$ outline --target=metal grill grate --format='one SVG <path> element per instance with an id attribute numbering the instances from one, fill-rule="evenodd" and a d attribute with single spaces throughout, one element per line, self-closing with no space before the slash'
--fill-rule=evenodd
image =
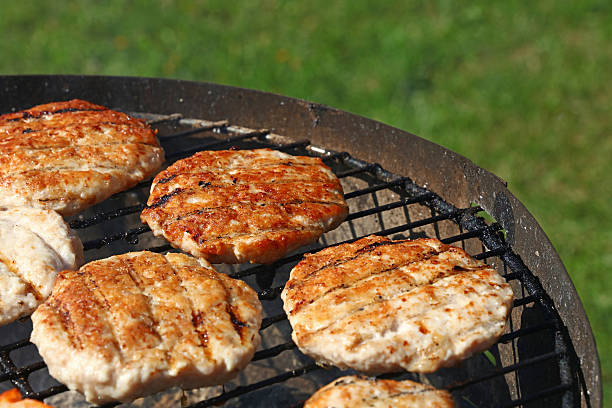
<path id="1" fill-rule="evenodd" d="M 351 372 L 319 367 L 297 350 L 290 337 L 290 330 L 279 296 L 291 268 L 307 253 L 332 245 L 353 241 L 371 233 L 398 238 L 436 237 L 446 243 L 463 247 L 472 255 L 493 265 L 512 285 L 515 297 L 509 329 L 490 350 L 473 357 L 455 368 L 443 369 L 432 375 L 398 374 L 384 377 L 411 379 L 428 382 L 452 392 L 459 406 L 472 407 L 558 406 L 569 407 L 577 406 L 577 371 L 569 350 L 571 346 L 567 332 L 552 303 L 535 277 L 506 243 L 500 226 L 494 220 L 489 222 L 481 207 L 456 208 L 434 193 L 413 183 L 410 179 L 389 173 L 378 164 L 364 162 L 346 153 L 329 151 L 312 145 L 306 140 L 297 141 L 262 130 L 254 130 L 219 122 L 138 113 L 159 129 L 159 137 L 169 163 L 204 149 L 251 148 L 269 147 L 292 154 L 320 156 L 340 178 L 350 210 L 348 218 L 339 228 L 324 235 L 320 241 L 271 265 L 218 266 L 219 270 L 244 280 L 257 290 L 264 306 L 264 318 L 261 330 L 262 345 L 249 366 L 237 379 L 221 387 L 214 387 L 205 392 L 187 392 L 183 397 L 183 404 L 192 407 L 209 407 L 226 403 L 232 406 L 298 406 L 314 391 L 334 378 Z M 150 186 L 149 180 L 117 195 L 69 220 L 84 242 L 86 262 L 124 252 L 145 249 L 160 252 L 173 250 L 166 242 L 153 236 L 149 228 L 140 224 L 139 215 L 147 199 Z M 67 389 L 50 378 L 45 365 L 28 339 L 32 321 L 25 319 L 10 326 L 10 339 L 0 339 L 0 388 L 5 389 L 16 386 L 25 397 L 43 399 L 64 393 Z"/>

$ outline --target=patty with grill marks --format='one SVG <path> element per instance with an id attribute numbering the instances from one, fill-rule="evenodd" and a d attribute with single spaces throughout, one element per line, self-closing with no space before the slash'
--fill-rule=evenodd
<path id="1" fill-rule="evenodd" d="M 33 328 L 31 338 L 48 366 L 52 376 L 72 389 L 82 392 L 88 401 L 99 404 L 115 400 L 125 402 L 174 386 L 179 386 L 185 389 L 222 384 L 235 376 L 251 359 L 260 341 L 261 307 L 257 294 L 245 283 L 217 272 L 207 261 L 183 254 L 169 253 L 165 255 L 145 251 L 124 254 L 88 263 L 77 271 L 65 271 L 60 274 L 51 297 L 32 314 Z"/>
<path id="2" fill-rule="evenodd" d="M 80 240 L 64 221 L 62 217 L 54 211 L 24 207 L 14 207 L 10 208 L 0 208 L 0 275 L 0 326 L 29 314 L 50 295 L 58 272 L 65 269 L 77 269 L 83 261 L 83 248 Z"/>
<path id="3" fill-rule="evenodd" d="M 368 407 L 385 408 L 419 408 L 423 407 L 434 408 L 451 408 L 455 406 L 451 394 L 447 391 L 437 389 L 431 386 L 407 380 L 400 381 L 390 380 L 380 380 L 357 376 L 346 376 L 337 379 L 319 390 L 305 402 L 304 408 L 326 408 L 330 407 L 341 408 L 364 408 Z"/>
<path id="4" fill-rule="evenodd" d="M 126 189 L 151 176 L 159 169 L 164 160 L 164 153 L 156 137 L 156 132 L 141 120 L 80 99 L 64 102 L 57 102 L 36 106 L 24 111 L 0 115 L 0 205 L 8 206 L 17 205 L 43 208 L 55 210 L 64 215 L 72 215 L 107 198 L 113 194 Z"/>
<path id="5" fill-rule="evenodd" d="M 308 256 L 295 266 L 281 294 L 286 312 L 293 329 L 292 337 L 301 351 L 323 364 L 355 369 L 368 374 L 374 374 L 404 370 L 428 373 L 443 367 L 451 366 L 466 358 L 491 346 L 504 332 L 513 297 L 512 289 L 499 274 L 489 266 L 471 257 L 462 249 L 444 244 L 437 239 L 393 240 L 376 236 L 369 236 L 354 242 L 328 248 Z"/>
<path id="6" fill-rule="evenodd" d="M 346 217 L 348 210 L 339 180 L 319 158 L 291 155 L 269 149 L 249 150 L 204 151 L 177 162 L 158 174 L 154 179 L 147 205 L 140 218 L 150 226 L 156 236 L 163 236 L 173 245 L 195 256 L 205 258 L 214 263 L 272 263 L 298 247 L 314 242 L 325 232 L 336 228 Z"/>

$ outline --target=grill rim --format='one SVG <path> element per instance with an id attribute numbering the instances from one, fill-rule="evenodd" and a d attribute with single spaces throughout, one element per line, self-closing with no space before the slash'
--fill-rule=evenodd
<path id="1" fill-rule="evenodd" d="M 369 119 L 315 103 L 264 92 L 208 83 L 157 78 L 61 75 L 16 75 L 12 76 L 0 76 L 0 86 L 4 96 L 0 101 L 0 112 L 23 109 L 36 104 L 56 100 L 80 98 L 111 107 L 121 106 L 124 110 L 169 114 L 180 112 L 189 117 L 229 121 L 256 129 L 266 128 L 297 140 L 308 139 L 314 144 L 341 152 L 345 151 L 370 163 L 377 163 L 390 172 L 409 177 L 419 185 L 424 185 L 441 195 L 444 200 L 457 207 L 463 207 L 470 203 L 477 203 L 496 219 L 508 233 L 509 242 L 518 256 L 540 281 L 546 293 L 550 295 L 568 331 L 576 350 L 584 380 L 583 390 L 589 394 L 591 406 L 601 407 L 601 370 L 594 339 L 586 314 L 574 287 L 560 258 L 539 224 L 518 199 L 508 190 L 505 182 L 457 153 L 409 133 Z M 410 152 L 411 161 L 405 160 L 404 152 Z"/>

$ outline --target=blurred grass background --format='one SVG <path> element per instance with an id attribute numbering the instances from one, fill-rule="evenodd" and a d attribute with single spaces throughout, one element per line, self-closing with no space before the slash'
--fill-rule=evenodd
<path id="1" fill-rule="evenodd" d="M 87 1 L 41 2 L 29 0 L 3 3 L 0 12 L 0 74 L 92 74 L 165 77 L 213 82 L 262 90 L 310 100 L 369 117 L 424 137 L 458 152 L 506 180 L 509 188 L 539 220 L 560 254 L 580 294 L 595 333 L 603 371 L 605 405 L 612 401 L 612 281 L 606 274 L 612 272 L 612 218 L 609 211 L 612 194 L 612 4 L 609 0 L 516 2 L 388 1 L 382 2 L 313 0 L 305 2 L 275 0 L 246 2 L 214 1 Z"/>

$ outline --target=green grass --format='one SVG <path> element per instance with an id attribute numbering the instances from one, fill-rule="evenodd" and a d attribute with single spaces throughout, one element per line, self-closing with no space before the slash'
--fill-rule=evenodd
<path id="1" fill-rule="evenodd" d="M 314 1 L 304 2 L 273 0 L 243 3 L 240 8 L 227 1 L 133 1 L 9 2 L 0 11 L 1 52 L 0 69 L 1 74 L 56 73 L 157 76 L 206 81 L 264 90 L 315 101 L 370 117 L 419 135 L 457 151 L 506 180 L 510 188 L 537 218 L 560 254 L 582 298 L 594 330 L 601 359 L 606 403 L 612 402 L 612 308 L 612 280 L 606 277 L 612 269 L 612 218 L 610 214 L 612 159 L 612 1 L 469 2 L 416 2 Z"/>

